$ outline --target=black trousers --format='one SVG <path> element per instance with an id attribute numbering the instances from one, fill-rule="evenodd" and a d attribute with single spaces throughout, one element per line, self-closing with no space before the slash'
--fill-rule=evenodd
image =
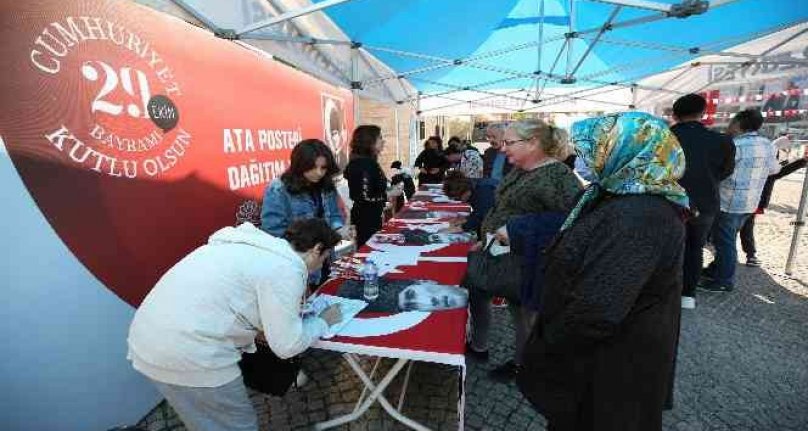
<path id="1" fill-rule="evenodd" d="M 743 251 L 748 257 L 756 255 L 756 247 L 754 235 L 755 214 L 752 214 L 746 221 L 742 227 L 740 231 L 740 237 Z"/>
<path id="2" fill-rule="evenodd" d="M 682 295 L 691 297 L 695 296 L 695 291 L 703 266 L 703 249 L 706 243 L 708 235 L 711 230 L 715 218 L 715 214 L 701 214 L 697 217 L 689 220 L 686 224 L 686 231 L 685 250 L 683 262 L 683 288 Z"/>
<path id="3" fill-rule="evenodd" d="M 382 215 L 385 203 L 383 202 L 354 202 L 351 211 L 351 222 L 356 228 L 356 238 L 357 248 L 365 244 L 370 237 L 381 229 L 382 225 Z"/>

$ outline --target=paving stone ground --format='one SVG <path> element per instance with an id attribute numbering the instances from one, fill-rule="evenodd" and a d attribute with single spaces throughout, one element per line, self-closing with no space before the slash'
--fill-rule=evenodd
<path id="1" fill-rule="evenodd" d="M 675 408 L 664 415 L 664 430 L 672 431 L 808 430 L 808 231 L 800 237 L 800 252 L 791 278 L 782 273 L 788 250 L 804 172 L 800 171 L 776 183 L 771 208 L 757 219 L 756 234 L 762 267 L 753 269 L 739 264 L 737 290 L 730 293 L 698 293 L 696 310 L 684 310 L 675 389 Z M 314 350 L 305 355 L 304 367 L 312 379 L 308 385 L 281 398 L 254 393 L 252 399 L 258 412 L 262 430 L 307 430 L 313 424 L 352 411 L 363 385 L 338 354 Z M 514 386 L 491 382 L 486 372 L 511 356 L 514 333 L 505 309 L 495 310 L 492 358 L 488 364 L 469 363 L 466 387 L 465 425 L 468 430 L 544 430 L 546 421 L 536 414 Z M 459 374 L 457 368 L 418 362 L 414 367 L 403 410 L 406 415 L 435 430 L 457 430 Z M 376 404 L 358 421 L 338 430 L 399 430 L 407 428 L 393 420 Z M 170 407 L 161 402 L 139 425 L 151 431 L 185 429 Z M 396 404 L 402 385 L 396 380 L 387 392 L 387 399 Z M 373 364 L 372 358 L 363 358 L 363 366 L 368 373 Z M 388 359 L 379 370 L 383 373 L 393 364 Z"/>

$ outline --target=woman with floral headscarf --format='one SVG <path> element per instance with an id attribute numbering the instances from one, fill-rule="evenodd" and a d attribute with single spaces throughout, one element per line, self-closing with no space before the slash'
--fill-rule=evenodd
<path id="1" fill-rule="evenodd" d="M 573 124 L 571 135 L 578 155 L 592 172 L 593 182 L 581 197 L 563 225 L 560 235 L 546 256 L 545 285 L 542 313 L 525 350 L 522 372 L 516 377 L 520 390 L 548 420 L 548 430 L 595 430 L 646 431 L 661 430 L 661 415 L 670 384 L 679 321 L 685 217 L 689 206 L 687 194 L 676 182 L 684 172 L 685 160 L 678 142 L 663 120 L 644 113 L 631 112 L 589 119 Z"/>

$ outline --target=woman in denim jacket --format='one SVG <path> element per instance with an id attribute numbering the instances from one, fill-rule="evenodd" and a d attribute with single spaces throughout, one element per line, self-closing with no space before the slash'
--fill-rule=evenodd
<path id="1" fill-rule="evenodd" d="M 346 224 L 338 202 L 338 195 L 332 179 L 339 171 L 332 152 L 322 141 L 315 139 L 308 139 L 300 142 L 292 151 L 290 167 L 279 177 L 275 179 L 266 189 L 263 200 L 261 216 L 261 229 L 275 237 L 283 237 L 287 228 L 294 220 L 308 218 L 319 218 L 325 220 L 331 228 L 337 230 L 345 240 L 351 237 L 350 229 Z M 320 273 L 311 276 L 309 282 L 316 284 L 321 280 Z"/>

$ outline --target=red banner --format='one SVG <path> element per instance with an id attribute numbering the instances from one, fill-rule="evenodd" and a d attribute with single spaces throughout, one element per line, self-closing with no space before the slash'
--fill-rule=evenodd
<path id="1" fill-rule="evenodd" d="M 351 92 L 324 83 L 281 64 L 249 47 L 216 38 L 209 32 L 138 4 L 118 1 L 42 1 L 8 2 L 0 19 L 1 96 L 0 135 L 15 166 L 39 208 L 68 247 L 96 277 L 128 303 L 137 306 L 164 271 L 218 228 L 235 223 L 237 215 L 247 220 L 258 216 L 260 198 L 267 184 L 286 169 L 291 148 L 302 139 L 319 137 L 331 145 L 342 162 L 347 158 L 347 131 L 353 127 Z"/>

